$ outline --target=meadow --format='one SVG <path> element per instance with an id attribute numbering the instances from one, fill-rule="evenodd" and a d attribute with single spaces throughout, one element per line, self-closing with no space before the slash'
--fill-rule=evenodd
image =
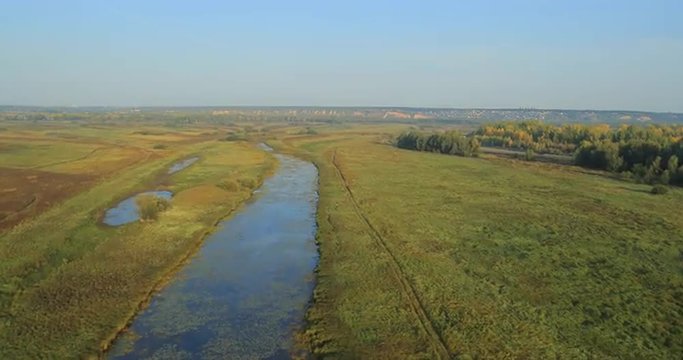
<path id="1" fill-rule="evenodd" d="M 612 359 L 678 358 L 683 352 L 681 252 L 683 248 L 683 214 L 677 211 L 683 199 L 683 192 L 676 189 L 661 197 L 649 194 L 650 186 L 617 180 L 606 174 L 570 166 L 503 159 L 488 155 L 472 158 L 397 149 L 384 140 L 391 137 L 378 129 L 375 135 L 359 130 L 352 136 L 322 130 L 315 136 L 291 136 L 271 143 L 280 149 L 296 153 L 315 162 L 320 169 L 319 242 L 321 256 L 313 304 L 308 315 L 309 326 L 301 335 L 301 343 L 318 356 L 328 358 L 589 358 Z"/>
<path id="2" fill-rule="evenodd" d="M 205 134 L 207 129 L 133 129 L 114 126 L 96 129 L 70 126 L 56 127 L 62 136 L 55 136 L 54 125 L 45 130 L 39 126 L 17 127 L 2 133 L 4 147 L 0 159 L 3 169 L 0 184 L 13 182 L 15 198 L 41 188 L 36 194 L 44 205 L 17 220 L 0 233 L 0 357 L 7 359 L 38 358 L 45 356 L 53 358 L 99 357 L 154 291 L 173 275 L 176 269 L 193 254 L 216 223 L 240 206 L 275 166 L 275 160 L 252 143 L 219 141 L 219 136 Z M 170 208 L 161 213 L 156 221 L 131 223 L 120 227 L 110 227 L 100 223 L 104 211 L 126 197 L 148 189 L 165 189 L 175 193 Z M 167 169 L 171 164 L 191 156 L 199 156 L 199 161 L 181 172 L 169 176 Z M 32 189 L 22 191 L 22 178 L 12 178 L 16 175 L 26 176 L 25 171 L 41 168 Z M 53 191 L 74 179 L 86 179 L 68 193 Z M 3 196 L 6 212 L 13 212 L 12 203 Z"/>
<path id="3" fill-rule="evenodd" d="M 235 211 L 277 166 L 274 158 L 254 145 L 262 139 L 277 150 L 312 162 L 319 168 L 318 241 L 320 257 L 315 279 L 316 285 L 304 327 L 297 334 L 297 344 L 315 358 L 364 358 L 448 359 L 529 358 L 608 359 L 679 358 L 683 351 L 683 215 L 679 211 L 683 189 L 671 187 L 665 195 L 650 194 L 651 186 L 618 178 L 607 172 L 559 164 L 510 159 L 488 153 L 470 157 L 398 149 L 394 143 L 397 135 L 415 126 L 403 124 L 304 123 L 267 121 L 217 123 L 209 122 L 172 125 L 164 123 L 0 123 L 0 265 L 0 358 L 54 358 L 99 357 L 153 293 L 164 285 L 201 245 L 218 221 Z M 169 208 L 159 213 L 156 220 L 111 227 L 100 224 L 104 211 L 130 195 L 149 190 L 171 190 L 174 194 Z M 200 160 L 176 174 L 168 174 L 169 165 L 196 156 Z M 442 130 L 442 126 L 428 125 L 421 129 Z"/>

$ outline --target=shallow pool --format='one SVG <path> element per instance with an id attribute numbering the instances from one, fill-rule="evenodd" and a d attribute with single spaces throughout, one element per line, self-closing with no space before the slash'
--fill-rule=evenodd
<path id="1" fill-rule="evenodd" d="M 173 194 L 169 191 L 150 191 L 146 192 L 140 193 L 123 200 L 114 207 L 107 210 L 102 221 L 105 224 L 112 226 L 118 226 L 133 222 L 138 221 L 140 217 L 137 205 L 135 200 L 137 196 L 144 195 L 152 195 L 170 200 Z"/>

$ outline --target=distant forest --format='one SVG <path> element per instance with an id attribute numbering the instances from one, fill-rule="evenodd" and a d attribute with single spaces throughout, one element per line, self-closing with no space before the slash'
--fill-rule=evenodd
<path id="1" fill-rule="evenodd" d="M 573 154 L 576 165 L 618 173 L 625 178 L 631 178 L 636 181 L 651 184 L 662 184 L 683 186 L 683 125 L 623 125 L 616 127 L 605 125 L 585 125 L 577 124 L 557 125 L 549 124 L 539 121 L 523 121 L 521 122 L 502 122 L 483 125 L 467 136 L 457 132 L 433 133 L 406 132 L 397 137 L 397 146 L 401 148 L 445 153 L 466 156 L 476 155 L 479 146 L 500 147 L 532 153 L 563 154 Z"/>

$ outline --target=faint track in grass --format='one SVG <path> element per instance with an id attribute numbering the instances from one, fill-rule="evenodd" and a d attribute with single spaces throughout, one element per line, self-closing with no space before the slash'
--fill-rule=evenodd
<path id="1" fill-rule="evenodd" d="M 32 195 L 28 201 L 18 209 L 14 211 L 9 212 L 9 214 L 4 217 L 0 217 L 0 224 L 6 221 L 8 221 L 19 215 L 23 212 L 28 211 L 31 207 L 37 203 L 38 197 L 37 195 Z"/>
<path id="2" fill-rule="evenodd" d="M 63 160 L 44 164 L 40 164 L 29 168 L 30 169 L 43 169 L 48 167 L 60 165 L 75 162 L 84 160 L 95 154 L 97 152 L 104 149 L 107 149 L 107 147 L 99 147 L 92 150 L 86 154 L 82 156 L 76 158 Z"/>
<path id="3" fill-rule="evenodd" d="M 413 313 L 418 320 L 421 328 L 426 335 L 432 348 L 439 359 L 450 359 L 451 356 L 443 339 L 437 331 L 418 297 L 414 288 L 403 270 L 394 254 L 387 245 L 386 241 L 371 223 L 360 207 L 351 189 L 347 180 L 337 162 L 337 151 L 335 148 L 332 158 L 332 163 L 339 179 L 350 199 L 356 214 L 365 224 L 370 229 L 369 234 L 381 249 L 389 255 L 391 271 L 400 285 L 401 292 L 407 300 Z"/>
<path id="4" fill-rule="evenodd" d="M 68 164 L 80 161 L 87 160 L 98 152 L 105 150 L 120 149 L 134 149 L 142 151 L 144 153 L 144 157 L 145 158 L 141 157 L 133 161 L 125 166 L 119 170 L 145 162 L 150 159 L 153 154 L 151 151 L 140 147 L 129 147 L 123 146 L 116 145 L 112 146 L 108 146 L 100 147 L 96 148 L 84 155 L 76 158 L 57 161 L 51 163 L 41 164 L 27 168 L 34 170 L 40 170 L 55 166 L 61 165 Z"/>

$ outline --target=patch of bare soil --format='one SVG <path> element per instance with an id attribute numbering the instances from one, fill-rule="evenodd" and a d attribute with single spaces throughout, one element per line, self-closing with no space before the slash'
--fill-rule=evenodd
<path id="1" fill-rule="evenodd" d="M 28 217 L 34 216 L 44 211 L 52 205 L 70 197 L 89 186 L 95 180 L 94 176 L 57 173 L 37 170 L 8 168 L 0 167 L 0 231 L 10 228 Z"/>

